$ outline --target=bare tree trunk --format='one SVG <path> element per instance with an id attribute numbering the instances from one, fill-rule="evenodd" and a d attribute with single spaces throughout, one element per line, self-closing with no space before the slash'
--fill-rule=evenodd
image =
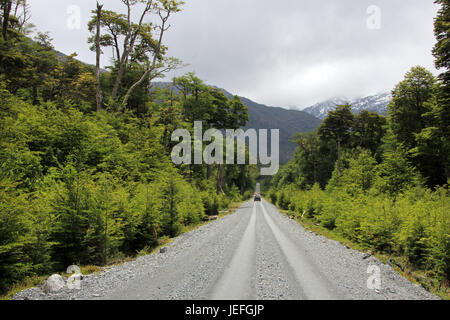
<path id="1" fill-rule="evenodd" d="M 207 175 L 206 173 L 207 180 L 209 180 L 211 176 L 212 170 L 212 169 L 211 165 L 207 164 Z"/>
<path id="2" fill-rule="evenodd" d="M 18 20 L 19 24 L 19 29 L 17 29 L 21 32 L 25 32 L 25 27 L 27 23 L 31 17 L 29 4 L 28 4 L 27 0 L 17 0 L 16 2 L 16 6 L 14 10 L 14 17 Z M 22 7 L 22 12 L 20 13 L 20 17 L 18 16 L 20 7 Z"/>
<path id="3" fill-rule="evenodd" d="M 240 193 L 241 197 L 243 195 L 245 190 L 244 189 L 245 180 L 246 176 L 246 168 L 245 166 L 241 168 L 241 178 L 240 185 L 241 183 L 240 188 Z"/>
<path id="4" fill-rule="evenodd" d="M 317 180 L 317 172 L 316 168 L 317 164 L 315 158 L 313 161 L 313 173 L 314 183 L 315 183 L 319 182 Z"/>
<path id="5" fill-rule="evenodd" d="M 97 4 L 97 22 L 96 43 L 96 98 L 97 112 L 100 112 L 102 109 L 102 100 L 100 84 L 100 58 L 101 54 L 100 41 L 100 26 L 102 10 L 103 5 L 99 5 L 98 1 Z"/>
<path id="6" fill-rule="evenodd" d="M 165 17 L 160 16 L 162 20 L 162 24 L 160 28 L 161 32 L 160 33 L 157 47 L 154 53 L 154 55 L 152 63 L 150 67 L 144 73 L 141 78 L 130 87 L 125 95 L 121 104 L 121 109 L 124 109 L 127 103 L 129 98 L 134 90 L 142 84 L 151 74 L 151 72 L 155 70 L 159 54 L 160 54 L 164 32 L 168 30 L 169 29 L 165 27 L 168 19 L 170 15 L 170 10 Z"/>
<path id="7" fill-rule="evenodd" d="M 7 39 L 7 33 L 9 22 L 10 13 L 12 8 L 12 1 L 10 0 L 5 0 L 7 1 L 3 1 L 3 14 L 2 35 L 4 40 L 6 41 Z"/>
<path id="8" fill-rule="evenodd" d="M 218 166 L 217 181 L 217 194 L 221 193 L 224 194 L 225 194 L 223 190 L 223 165 L 219 164 Z"/>
<path id="9" fill-rule="evenodd" d="M 122 56 L 120 60 L 118 73 L 113 87 L 112 94 L 112 99 L 114 100 L 117 96 L 118 91 L 121 80 L 123 75 L 125 62 L 127 59 L 129 51 L 128 52 L 129 47 L 130 33 L 132 32 L 131 27 L 131 6 L 130 2 L 127 0 L 123 2 L 127 5 L 127 9 L 128 15 L 127 13 L 128 23 L 128 31 L 125 38 L 124 43 L 124 50 Z"/>
<path id="10" fill-rule="evenodd" d="M 153 4 L 153 0 L 149 0 L 140 18 L 139 23 L 136 30 L 133 31 L 133 27 L 131 21 L 131 8 L 132 4 L 127 0 L 123 1 L 127 6 L 128 16 L 127 14 L 128 22 L 128 31 L 124 41 L 124 48 L 122 56 L 120 60 L 118 73 L 113 87 L 112 94 L 112 99 L 115 100 L 117 96 L 119 87 L 125 70 L 125 66 L 129 56 L 132 51 L 133 51 L 135 42 L 142 26 L 145 16 L 149 13 L 151 9 Z"/>
<path id="11" fill-rule="evenodd" d="M 123 76 L 125 63 L 128 53 L 129 52 L 125 51 L 122 56 L 121 59 L 118 72 L 113 89 L 112 94 L 112 99 L 114 100 L 117 96 L 119 87 Z"/>
<path id="12" fill-rule="evenodd" d="M 216 194 L 219 194 L 220 193 L 221 185 L 221 174 L 220 169 L 221 171 L 220 165 L 219 163 L 217 171 L 217 181 L 216 190 Z"/>
<path id="13" fill-rule="evenodd" d="M 18 18 L 17 17 L 18 10 L 21 2 L 20 0 L 18 2 L 17 0 L 15 5 L 14 12 L 14 17 Z"/>

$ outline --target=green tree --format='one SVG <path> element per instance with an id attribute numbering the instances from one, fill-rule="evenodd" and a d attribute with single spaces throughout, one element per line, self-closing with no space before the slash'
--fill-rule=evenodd
<path id="1" fill-rule="evenodd" d="M 147 86 L 154 79 L 162 76 L 167 72 L 178 67 L 181 62 L 177 59 L 165 57 L 167 49 L 163 43 L 165 33 L 170 27 L 168 22 L 171 15 L 180 11 L 183 3 L 175 0 L 134 0 L 123 2 L 126 7 L 127 15 L 119 14 L 112 11 L 102 10 L 100 25 L 103 31 L 98 43 L 104 47 L 113 47 L 116 53 L 114 74 L 112 90 L 110 95 L 113 105 L 117 99 L 121 88 L 123 92 L 121 100 L 117 105 L 120 110 L 124 109 L 135 90 L 143 86 Z M 140 70 L 129 86 L 124 87 L 123 78 L 127 70 L 131 66 Z M 90 31 L 97 34 L 98 14 L 94 10 L 94 14 L 88 25 Z M 133 22 L 133 10 L 140 4 L 145 4 L 137 22 Z M 159 19 L 159 24 L 144 22 L 151 17 Z M 89 38 L 89 43 L 95 43 L 96 36 Z M 96 44 L 91 48 L 96 50 Z"/>
<path id="2" fill-rule="evenodd" d="M 352 128 L 352 138 L 353 146 L 363 148 L 371 151 L 372 155 L 379 155 L 379 148 L 382 143 L 382 139 L 386 133 L 386 126 L 387 122 L 386 118 L 378 114 L 371 112 L 363 110 L 355 117 L 354 122 Z"/>
<path id="3" fill-rule="evenodd" d="M 412 68 L 405 76 L 405 79 L 398 84 L 392 92 L 393 98 L 388 107 L 389 120 L 389 124 L 394 135 L 398 142 L 402 143 L 408 151 L 416 146 L 415 138 L 415 134 L 419 133 L 426 125 L 423 115 L 430 111 L 426 103 L 433 97 L 433 90 L 436 80 L 431 73 L 422 67 L 417 66 Z"/>
<path id="4" fill-rule="evenodd" d="M 351 110 L 351 106 L 349 104 L 345 105 L 337 106 L 336 111 L 331 111 L 325 119 L 319 128 L 319 134 L 320 138 L 324 141 L 335 141 L 337 148 L 337 167 L 339 174 L 341 171 L 341 152 L 343 146 L 347 146 L 350 140 L 351 129 L 353 125 L 354 120 L 354 116 Z"/>
<path id="5" fill-rule="evenodd" d="M 216 112 L 216 105 L 213 105 L 213 97 L 208 86 L 204 84 L 202 80 L 196 77 L 194 73 L 189 73 L 185 75 L 174 79 L 173 80 L 174 87 L 178 89 L 181 93 L 181 102 L 183 107 L 184 119 L 192 124 L 196 121 L 205 121 L 205 126 L 211 123 Z M 221 95 L 219 99 L 225 101 Z"/>
<path id="6" fill-rule="evenodd" d="M 135 230 L 132 238 L 128 238 L 130 242 L 130 247 L 128 250 L 138 251 L 143 249 L 146 247 L 155 247 L 158 243 L 158 238 L 162 231 L 162 196 L 161 191 L 155 183 L 151 184 L 142 184 L 138 185 L 135 191 L 135 195 L 132 200 L 135 216 L 132 220 L 128 220 L 127 223 L 131 223 L 135 225 Z"/>
<path id="7" fill-rule="evenodd" d="M 66 165 L 62 170 L 53 172 L 53 177 L 48 179 L 48 186 L 53 193 L 52 206 L 52 214 L 55 224 L 51 238 L 56 244 L 54 248 L 54 260 L 58 262 L 58 268 L 63 269 L 72 264 L 85 263 L 89 261 L 89 252 L 88 248 L 84 246 L 86 233 L 89 227 L 89 216 L 92 203 L 91 203 L 93 191 L 89 175 L 85 172 L 80 172 L 72 165 Z"/>
<path id="8" fill-rule="evenodd" d="M 449 24 L 450 20 L 450 4 L 449 0 L 434 0 L 435 3 L 441 6 L 437 16 L 434 23 L 434 31 L 437 42 L 433 50 L 433 54 L 436 59 L 435 63 L 437 68 L 444 69 L 443 73 L 438 77 L 443 81 L 447 88 L 450 86 L 450 44 L 449 40 L 450 36 L 450 28 Z"/>
<path id="9" fill-rule="evenodd" d="M 340 177 L 336 169 L 327 186 L 328 189 L 332 189 L 341 186 L 342 190 L 353 196 L 354 196 L 360 193 L 365 193 L 369 191 L 373 185 L 376 177 L 377 166 L 377 162 L 372 156 L 371 151 L 362 149 L 357 156 L 349 160 L 348 168 L 344 169 Z"/>
<path id="10" fill-rule="evenodd" d="M 435 142 L 440 140 L 440 150 L 442 161 L 444 175 L 444 179 L 450 179 L 450 142 L 448 138 L 450 135 L 450 51 L 450 4 L 448 0 L 436 0 L 435 3 L 439 4 L 441 7 L 435 20 L 434 26 L 434 30 L 437 42 L 433 50 L 433 53 L 436 59 L 435 66 L 443 72 L 438 76 L 443 85 L 439 89 L 437 93 L 437 102 L 434 106 L 433 110 L 434 122 L 433 129 L 428 134 Z M 442 184 L 442 180 L 438 182 L 436 179 L 435 183 Z"/>
<path id="11" fill-rule="evenodd" d="M 292 176 L 286 180 L 297 185 L 302 188 L 307 188 L 314 185 L 315 183 L 319 183 L 324 188 L 328 182 L 332 174 L 337 157 L 336 152 L 336 145 L 328 143 L 328 141 L 323 141 L 320 137 L 317 131 L 304 134 L 297 134 L 293 140 L 299 146 L 295 152 L 293 162 L 290 166 L 292 169 L 290 175 Z"/>
<path id="12" fill-rule="evenodd" d="M 405 80 L 400 83 L 393 92 L 394 97 L 389 107 L 389 125 L 397 142 L 404 146 L 409 160 L 421 173 L 427 179 L 427 184 L 431 187 L 445 184 L 449 176 L 449 144 L 446 137 L 449 125 L 444 121 L 448 115 L 443 98 L 444 86 L 437 82 L 433 75 L 422 67 L 415 67 L 406 75 Z"/>
<path id="13" fill-rule="evenodd" d="M 383 162 L 378 167 L 378 177 L 375 183 L 376 188 L 381 194 L 386 194 L 395 198 L 397 195 L 411 187 L 422 182 L 415 168 L 411 166 L 411 165 L 407 159 L 407 154 L 403 147 L 397 145 L 396 149 L 385 152 L 383 156 Z"/>
<path id="14" fill-rule="evenodd" d="M 0 271 L 2 275 L 0 279 L 0 292 L 4 291 L 14 282 L 21 279 L 26 276 L 31 274 L 32 270 L 32 265 L 24 256 L 24 235 L 29 227 L 26 215 L 27 209 L 27 199 L 25 194 L 19 191 L 11 180 L 0 176 Z"/>
<path id="15" fill-rule="evenodd" d="M 423 115 L 428 125 L 415 135 L 416 146 L 410 152 L 411 158 L 427 181 L 428 186 L 433 187 L 446 184 L 450 176 L 449 168 L 450 162 L 449 144 L 446 133 L 448 130 L 448 124 L 442 122 L 442 117 L 445 111 L 439 98 L 441 87 L 437 85 L 436 93 L 427 105 L 430 111 Z"/>

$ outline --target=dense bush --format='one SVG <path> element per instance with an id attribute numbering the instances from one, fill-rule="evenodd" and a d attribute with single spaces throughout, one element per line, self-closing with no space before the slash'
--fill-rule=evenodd
<path id="1" fill-rule="evenodd" d="M 432 270 L 439 279 L 448 279 L 450 275 L 449 271 L 450 257 L 450 195 L 448 186 L 439 188 L 435 191 L 431 191 L 419 186 L 410 189 L 399 195 L 395 200 L 387 195 L 372 193 L 365 193 L 361 192 L 351 195 L 345 192 L 346 188 L 321 191 L 318 185 L 306 192 L 287 186 L 277 192 L 281 200 L 276 203 L 281 207 L 289 207 L 296 216 L 311 219 L 366 248 L 381 252 L 405 255 L 413 266 L 426 270 Z"/>
<path id="2" fill-rule="evenodd" d="M 0 292 L 4 292 L 13 284 L 29 276 L 64 270 L 71 264 L 89 264 L 102 265 L 112 260 L 150 250 L 160 243 L 160 239 L 179 235 L 183 228 L 201 222 L 205 215 L 216 215 L 235 201 L 247 196 L 254 185 L 254 174 L 249 166 L 227 166 L 221 170 L 221 186 L 218 181 L 218 166 L 175 166 L 170 159 L 172 147 L 169 128 L 190 128 L 191 124 L 181 115 L 185 113 L 183 95 L 177 96 L 174 110 L 169 107 L 169 90 L 162 90 L 149 111 L 148 105 L 139 105 L 140 109 L 117 112 L 104 110 L 94 113 L 91 101 L 78 96 L 78 86 L 67 85 L 59 97 L 47 98 L 42 82 L 34 102 L 27 87 L 13 93 L 10 89 L 12 82 L 3 81 L 0 74 Z M 72 81 L 78 76 L 77 72 L 90 72 L 86 66 L 70 58 Z M 224 117 L 238 119 L 227 114 L 230 100 L 223 96 L 224 110 L 209 104 L 207 110 L 214 109 Z M 195 79 L 197 85 L 201 86 L 207 101 L 210 88 Z M 216 124 L 211 119 L 205 127 Z M 64 64 L 55 58 L 55 65 Z M 246 110 L 239 110 L 240 114 L 246 115 Z M 200 112 L 194 108 L 191 112 Z"/>

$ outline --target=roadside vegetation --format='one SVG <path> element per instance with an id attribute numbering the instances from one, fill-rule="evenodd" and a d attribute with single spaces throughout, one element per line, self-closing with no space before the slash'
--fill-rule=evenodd
<path id="1" fill-rule="evenodd" d="M 422 67 L 413 67 L 392 91 L 393 99 L 389 106 L 387 117 L 364 111 L 357 115 L 352 114 L 349 105 L 338 106 L 324 121 L 316 132 L 296 135 L 295 141 L 299 146 L 292 161 L 282 168 L 271 181 L 271 190 L 267 193 L 271 201 L 307 226 L 319 227 L 342 240 L 355 244 L 359 247 L 385 257 L 396 257 L 412 275 L 404 274 L 445 299 L 449 299 L 450 257 L 450 88 L 449 31 L 450 1 L 435 1 L 442 6 L 435 23 L 435 32 L 438 41 L 433 51 L 436 58 L 436 64 L 443 72 L 438 78 Z"/>
<path id="2" fill-rule="evenodd" d="M 395 202 L 387 195 L 364 193 L 349 195 L 344 193 L 343 189 L 323 190 L 317 185 L 310 190 L 299 190 L 292 186 L 285 187 L 277 192 L 272 191 L 269 196 L 272 201 L 307 228 L 333 239 L 337 240 L 351 248 L 371 253 L 378 256 L 386 263 L 388 259 L 392 259 L 402 265 L 403 270 L 397 269 L 405 276 L 411 280 L 422 285 L 428 290 L 446 299 L 450 299 L 450 291 L 448 279 L 449 244 L 450 222 L 449 213 L 450 195 L 447 187 L 443 187 L 434 192 L 418 187 L 405 191 Z"/>
<path id="3" fill-rule="evenodd" d="M 157 240 L 157 245 L 146 246 L 138 252 L 130 256 L 124 256 L 120 255 L 115 257 L 111 257 L 106 264 L 98 265 L 80 265 L 80 271 L 82 275 L 98 274 L 104 272 L 105 268 L 113 266 L 117 266 L 134 260 L 139 257 L 155 254 L 162 248 L 170 244 L 173 239 L 168 236 L 163 236 Z M 18 293 L 22 291 L 42 284 L 52 273 L 36 275 L 29 276 L 20 281 L 16 282 L 9 290 L 0 295 L 0 300 L 10 300 Z M 204 219 L 204 221 L 189 225 L 183 226 L 180 234 L 191 232 L 216 220 L 224 217 L 235 212 L 245 201 L 239 201 L 237 202 L 231 202 L 228 208 L 218 212 L 218 215 L 213 217 L 213 219 Z M 67 278 L 71 275 L 64 272 L 66 271 L 61 271 L 58 273 Z"/>

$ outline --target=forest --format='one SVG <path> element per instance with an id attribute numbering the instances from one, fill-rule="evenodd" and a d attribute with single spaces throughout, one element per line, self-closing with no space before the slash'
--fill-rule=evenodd
<path id="1" fill-rule="evenodd" d="M 306 134 L 298 134 L 294 139 L 298 146 L 293 160 L 282 168 L 272 180 L 268 195 L 271 201 L 297 218 L 320 226 L 344 239 L 349 240 L 363 248 L 390 256 L 399 257 L 408 269 L 417 271 L 420 276 L 416 280 L 428 289 L 432 289 L 448 298 L 450 270 L 450 195 L 449 191 L 450 173 L 450 22 L 450 2 L 446 0 L 437 0 L 441 8 L 435 21 L 435 34 L 437 42 L 433 50 L 436 66 L 442 73 L 436 78 L 431 72 L 420 66 L 413 67 L 392 91 L 393 98 L 386 117 L 367 111 L 354 115 L 348 105 L 342 105 L 330 113 L 317 130 Z"/>
<path id="2" fill-rule="evenodd" d="M 89 29 L 92 34 L 85 45 L 96 53 L 96 65 L 88 65 L 78 60 L 76 53 L 66 56 L 57 52 L 48 33 L 39 32 L 37 28 L 29 23 L 30 9 L 26 0 L 1 0 L 0 75 L 0 292 L 5 293 L 15 284 L 29 277 L 64 272 L 69 265 L 102 265 L 141 253 L 150 252 L 165 239 L 176 236 L 189 227 L 199 223 L 208 215 L 216 215 L 232 202 L 250 198 L 258 172 L 258 166 L 240 165 L 174 165 L 171 160 L 172 141 L 171 134 L 176 129 L 193 130 L 194 120 L 203 120 L 203 128 L 241 128 L 248 122 L 247 109 L 237 97 L 230 100 L 219 90 L 208 86 L 192 73 L 173 79 L 174 88 L 149 88 L 151 81 L 180 66 L 182 61 L 167 56 L 164 40 L 171 16 L 181 11 L 182 2 L 171 0 L 123 2 L 125 14 L 109 11 L 100 6 L 93 8 Z M 115 55 L 111 65 L 104 69 L 100 68 L 104 50 L 113 48 Z M 130 12 L 140 11 L 140 20 L 134 21 Z M 158 23 L 144 23 L 148 18 L 157 19 Z"/>

